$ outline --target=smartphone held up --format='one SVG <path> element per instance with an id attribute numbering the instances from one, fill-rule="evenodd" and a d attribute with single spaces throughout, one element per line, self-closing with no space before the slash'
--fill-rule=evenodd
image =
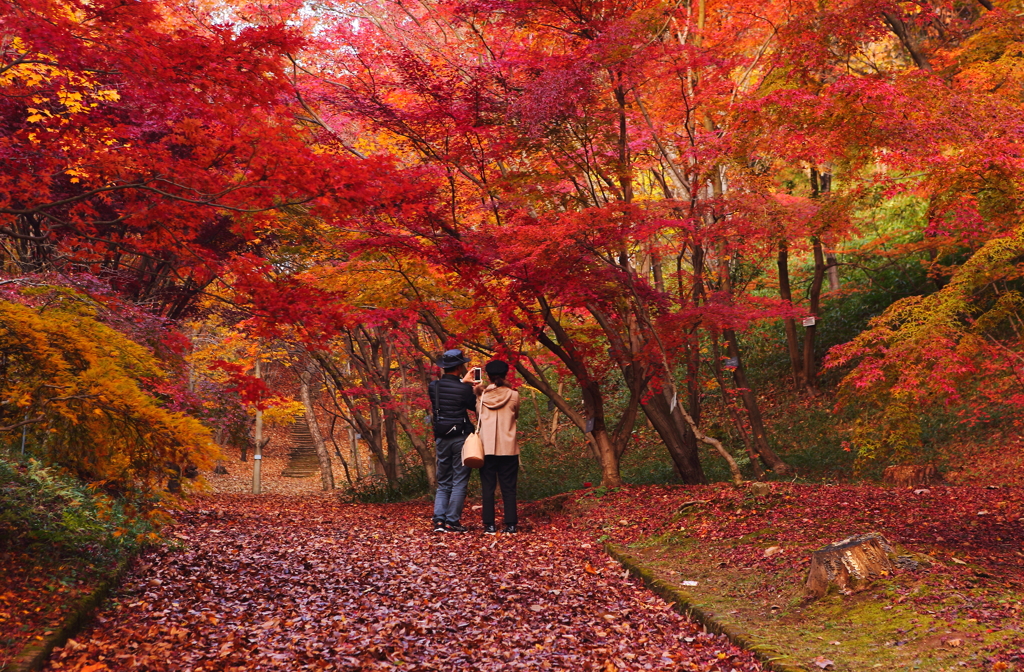
<path id="1" fill-rule="evenodd" d="M 473 367 L 471 370 L 472 380 L 477 383 L 482 382 L 482 369 L 479 367 Z"/>

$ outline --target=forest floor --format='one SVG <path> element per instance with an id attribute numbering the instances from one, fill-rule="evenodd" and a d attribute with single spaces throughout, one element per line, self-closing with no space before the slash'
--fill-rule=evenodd
<path id="1" fill-rule="evenodd" d="M 574 530 L 558 522 L 531 525 L 520 535 L 453 534 L 431 533 L 429 504 L 351 505 L 329 497 L 219 495 L 197 499 L 168 532 L 175 544 L 151 550 L 138 559 L 114 597 L 98 615 L 94 625 L 52 655 L 49 670 L 255 670 L 259 669 L 428 670 L 723 670 L 761 670 L 751 655 L 681 616 L 623 571 L 584 530 Z"/>
<path id="2" fill-rule="evenodd" d="M 773 482 L 771 494 L 760 498 L 728 486 L 636 486 L 610 491 L 594 488 L 522 505 L 523 534 L 491 537 L 480 534 L 478 501 L 468 501 L 464 520 L 476 527 L 465 535 L 429 533 L 429 502 L 394 505 L 349 504 L 316 492 L 320 480 L 281 478 L 285 460 L 268 456 L 263 473 L 266 496 L 246 496 L 250 471 L 234 463 L 228 476 L 209 476 L 216 494 L 197 498 L 167 532 L 172 544 L 145 552 L 90 628 L 52 655 L 50 669 L 99 671 L 129 669 L 252 669 L 256 659 L 264 669 L 446 669 L 741 670 L 761 669 L 751 656 L 678 616 L 601 552 L 602 543 L 614 543 L 690 594 L 720 621 L 732 622 L 787 653 L 787 661 L 815 670 L 1024 670 L 1024 489 L 1019 487 L 943 486 L 914 490 L 859 486 L 805 486 Z M 830 595 L 812 604 L 804 600 L 801 588 L 811 551 L 854 534 L 880 532 L 917 564 L 852 595 Z M 44 635 L 67 602 L 89 587 L 84 579 L 66 587 L 55 574 L 45 587 L 25 582 L 24 591 L 4 590 L 26 620 L 19 630 L 21 638 Z"/>
<path id="3" fill-rule="evenodd" d="M 4 670 L 15 655 L 31 642 L 40 641 L 59 629 L 75 606 L 114 571 L 107 563 L 96 559 L 81 557 L 42 557 L 39 553 L 20 548 L 0 550 L 0 670 Z"/>
<path id="4" fill-rule="evenodd" d="M 3 545 L 0 550 L 0 671 L 6 669 L 12 658 L 28 644 L 40 641 L 59 629 L 78 606 L 102 582 L 110 578 L 114 570 L 106 553 L 93 558 L 72 554 L 40 553 L 34 549 Z M 307 495 L 317 492 L 319 480 L 286 478 L 281 475 L 288 463 L 289 443 L 278 442 L 267 447 L 263 468 L 264 492 L 280 494 Z M 204 474 L 208 485 L 215 493 L 251 493 L 253 460 L 245 462 L 230 462 L 227 475 Z M 335 475 L 339 483 L 344 476 L 339 466 Z"/>
<path id="5" fill-rule="evenodd" d="M 724 485 L 700 487 L 660 486 L 631 487 L 609 492 L 596 488 L 571 498 L 557 516 L 594 538 L 624 547 L 661 579 L 680 587 L 719 621 L 731 622 L 788 655 L 788 660 L 811 669 L 851 670 L 1024 670 L 1024 489 L 1017 487 L 938 487 L 906 489 L 869 486 L 805 486 L 774 482 L 769 495 L 761 497 Z M 815 602 L 805 599 L 803 588 L 812 551 L 855 534 L 881 532 L 904 558 L 905 568 L 853 595 L 831 594 Z"/>

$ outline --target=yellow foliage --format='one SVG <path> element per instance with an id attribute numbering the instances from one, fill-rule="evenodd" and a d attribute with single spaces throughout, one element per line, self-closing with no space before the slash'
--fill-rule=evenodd
<path id="1" fill-rule="evenodd" d="M 143 389 L 141 381 L 165 378 L 159 363 L 148 350 L 95 319 L 90 308 L 76 302 L 59 302 L 40 309 L 0 300 L 0 429 L 21 438 L 21 423 L 27 422 L 29 449 L 91 481 L 102 481 L 126 492 L 151 492 L 157 486 L 168 463 L 180 465 L 190 462 L 205 468 L 219 455 L 206 427 L 192 417 L 165 409 L 154 395 Z M 11 443 L 0 431 L 0 442 Z"/>
<path id="2" fill-rule="evenodd" d="M 301 401 L 293 401 L 295 400 L 267 408 L 263 413 L 263 420 L 264 424 L 272 426 L 288 426 L 295 422 L 297 418 L 305 413 L 304 407 Z"/>

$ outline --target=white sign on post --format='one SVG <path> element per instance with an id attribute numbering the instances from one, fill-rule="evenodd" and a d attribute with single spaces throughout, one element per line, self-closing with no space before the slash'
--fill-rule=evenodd
<path id="1" fill-rule="evenodd" d="M 804 327 L 814 326 L 816 323 L 816 317 L 812 316 L 803 318 L 802 323 Z"/>

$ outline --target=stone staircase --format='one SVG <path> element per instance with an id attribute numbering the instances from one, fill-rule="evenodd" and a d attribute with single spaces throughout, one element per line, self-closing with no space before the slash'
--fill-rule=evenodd
<path id="1" fill-rule="evenodd" d="M 292 445 L 288 464 L 282 473 L 283 477 L 304 478 L 316 475 L 319 471 L 319 463 L 312 437 L 304 414 L 297 418 L 290 431 L 290 437 Z"/>

